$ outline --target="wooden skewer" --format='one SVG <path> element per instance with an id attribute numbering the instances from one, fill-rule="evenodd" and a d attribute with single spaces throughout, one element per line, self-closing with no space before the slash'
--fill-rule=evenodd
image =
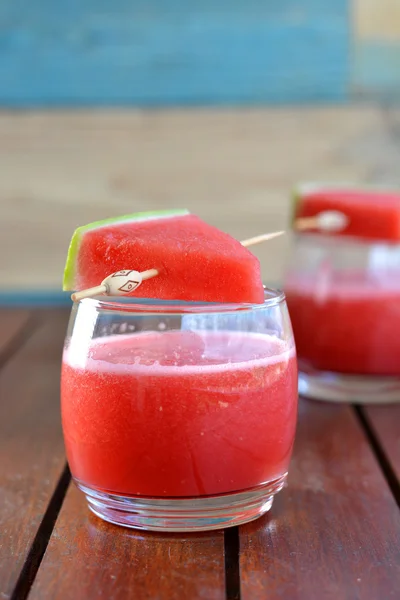
<path id="1" fill-rule="evenodd" d="M 269 233 L 259 235 L 248 239 L 243 241 L 241 241 L 241 245 L 245 247 L 248 247 L 266 241 L 273 239 L 282 235 L 286 232 L 282 230 L 283 231 L 280 231 Z"/>
<path id="2" fill-rule="evenodd" d="M 75 302 L 91 297 L 103 294 L 114 296 L 122 296 L 130 293 L 137 289 L 143 281 L 157 276 L 160 273 L 155 269 L 151 269 L 141 272 L 125 269 L 127 270 L 121 270 L 106 277 L 99 286 L 97 286 L 73 293 L 70 298 Z M 275 232 L 264 234 L 242 241 L 241 244 L 246 247 L 260 243 L 275 238 L 284 234 L 284 230 Z"/>
<path id="3" fill-rule="evenodd" d="M 346 228 L 349 222 L 349 218 L 342 212 L 334 210 L 324 211 L 312 217 L 302 217 L 295 220 L 294 225 L 294 229 L 298 231 L 304 231 L 312 229 L 317 229 L 321 231 L 331 232 L 340 231 Z"/>

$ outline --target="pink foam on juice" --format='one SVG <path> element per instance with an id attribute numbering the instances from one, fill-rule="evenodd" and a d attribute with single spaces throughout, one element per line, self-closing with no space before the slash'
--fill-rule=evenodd
<path id="1" fill-rule="evenodd" d="M 248 489 L 279 477 L 287 471 L 292 448 L 297 412 L 297 370 L 294 350 L 274 337 L 257 334 L 174 331 L 170 332 L 123 335 L 97 339 L 83 358 L 71 347 L 65 352 L 62 373 L 62 419 L 68 459 L 73 475 L 86 485 L 117 494 L 166 497 L 209 495 Z"/>
<path id="2" fill-rule="evenodd" d="M 286 282 L 285 291 L 294 333 L 299 360 L 319 370 L 362 375 L 400 375 L 400 281 L 399 272 L 381 271 L 377 273 L 369 272 L 351 271 L 332 273 L 326 277 L 291 276 Z"/>

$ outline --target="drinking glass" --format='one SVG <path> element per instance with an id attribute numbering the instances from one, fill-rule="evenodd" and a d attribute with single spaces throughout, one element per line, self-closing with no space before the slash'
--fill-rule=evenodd
<path id="1" fill-rule="evenodd" d="M 73 479 L 85 495 L 90 509 L 101 518 L 119 525 L 150 530 L 179 531 L 207 530 L 236 525 L 255 519 L 270 509 L 274 496 L 285 484 L 294 439 L 297 411 L 297 367 L 292 330 L 283 292 L 265 289 L 265 303 L 258 305 L 218 304 L 101 297 L 81 300 L 73 305 L 63 356 L 61 395 L 62 399 L 62 422 L 67 455 Z"/>
<path id="2" fill-rule="evenodd" d="M 400 402 L 400 245 L 383 241 L 372 241 L 354 237 L 336 236 L 309 233 L 296 235 L 284 286 L 295 336 L 299 362 L 299 390 L 302 395 L 322 400 L 368 403 Z"/>

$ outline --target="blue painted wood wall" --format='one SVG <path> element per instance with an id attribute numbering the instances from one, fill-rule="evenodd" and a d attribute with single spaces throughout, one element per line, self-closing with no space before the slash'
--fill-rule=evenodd
<path id="1" fill-rule="evenodd" d="M 349 0 L 196 0 L 32 0 L 0 0 L 0 106 L 139 105 L 240 104 L 342 101 L 348 98 L 350 87 L 350 17 Z"/>

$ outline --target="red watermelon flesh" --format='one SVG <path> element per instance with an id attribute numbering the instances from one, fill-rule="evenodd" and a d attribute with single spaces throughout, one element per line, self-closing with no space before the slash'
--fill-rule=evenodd
<path id="1" fill-rule="evenodd" d="M 350 220 L 347 226 L 343 231 L 332 233 L 336 235 L 354 236 L 372 240 L 379 240 L 397 243 L 400 239 L 400 192 L 386 191 L 329 186 L 307 185 L 295 191 L 296 204 L 295 209 L 295 217 L 312 217 L 323 211 L 334 210 L 343 212 Z"/>
<path id="2" fill-rule="evenodd" d="M 160 275 L 145 282 L 132 293 L 137 297 L 198 301 L 245 303 L 263 303 L 264 295 L 258 259 L 235 239 L 191 214 L 180 216 L 133 221 L 124 221 L 86 231 L 80 242 L 73 286 L 77 291 L 97 285 L 108 275 L 122 269 L 134 269 L 140 271 L 154 268 L 160 271 Z"/>

